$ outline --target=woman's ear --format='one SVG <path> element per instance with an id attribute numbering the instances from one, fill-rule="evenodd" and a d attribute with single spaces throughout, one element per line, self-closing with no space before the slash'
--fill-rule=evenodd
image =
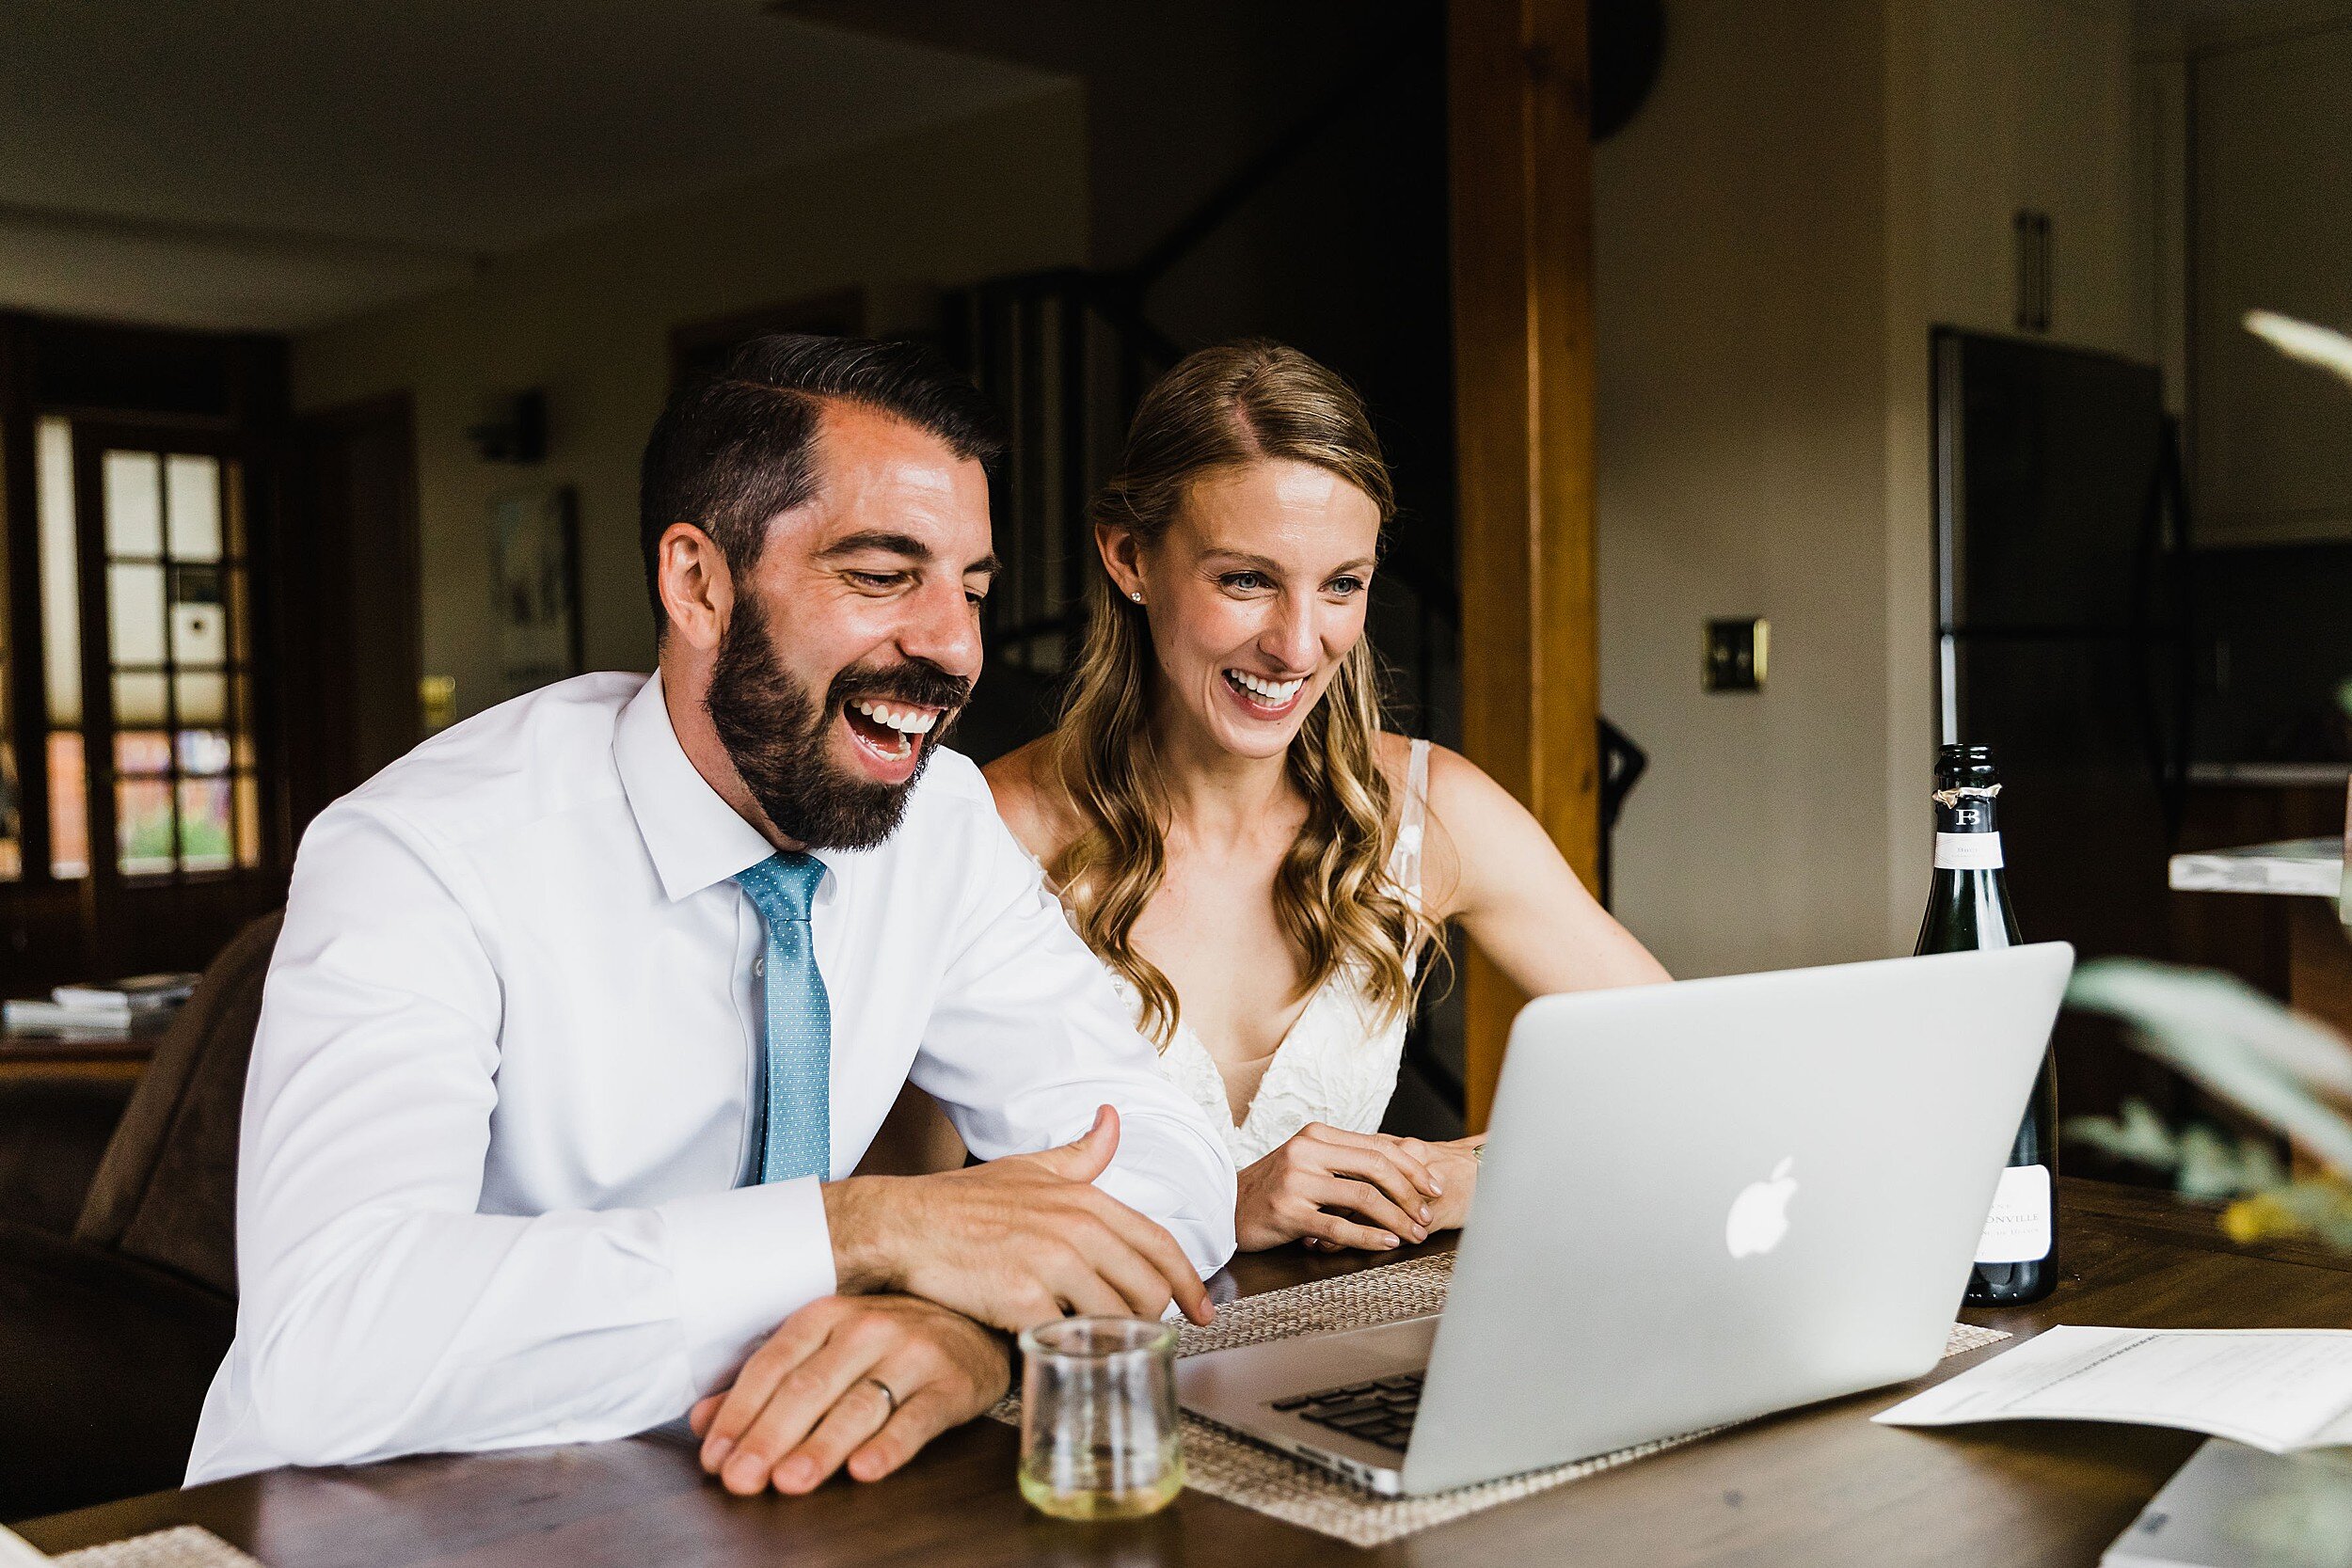
<path id="1" fill-rule="evenodd" d="M 1096 524 L 1094 531 L 1098 550 L 1115 589 L 1123 596 L 1142 603 L 1148 591 L 1144 577 L 1141 542 L 1132 530 L 1113 524 Z"/>
<path id="2" fill-rule="evenodd" d="M 723 553 L 708 534 L 691 523 L 672 523 L 657 543 L 657 585 L 668 623 L 668 635 L 681 639 L 687 645 L 703 652 L 715 651 L 723 638 L 731 614 L 733 592 L 731 572 Z"/>

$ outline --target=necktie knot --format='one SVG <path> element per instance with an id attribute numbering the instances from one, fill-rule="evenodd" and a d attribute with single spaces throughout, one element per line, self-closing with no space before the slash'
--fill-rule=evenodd
<path id="1" fill-rule="evenodd" d="M 816 857 L 800 851 L 779 851 L 739 873 L 734 879 L 771 929 L 785 923 L 807 924 L 812 897 L 824 874 L 825 867 Z"/>

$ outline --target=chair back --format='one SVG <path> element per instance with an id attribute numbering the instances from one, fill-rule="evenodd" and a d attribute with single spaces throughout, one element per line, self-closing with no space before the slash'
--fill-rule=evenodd
<path id="1" fill-rule="evenodd" d="M 232 1301 L 236 1292 L 234 1226 L 237 1155 L 245 1083 L 269 963 L 282 923 L 282 911 L 251 922 L 207 969 L 195 993 L 176 1015 L 133 1096 L 98 1167 L 75 1229 L 75 1238 L 177 1274 Z"/>

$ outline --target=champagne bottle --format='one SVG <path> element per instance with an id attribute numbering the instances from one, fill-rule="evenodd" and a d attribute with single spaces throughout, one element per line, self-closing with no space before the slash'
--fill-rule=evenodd
<path id="1" fill-rule="evenodd" d="M 1934 800 L 1936 831 L 1933 880 L 1915 951 L 1924 954 L 2015 945 L 2023 941 L 2006 886 L 1995 803 L 2001 789 L 1989 747 L 1947 744 L 1937 752 Z M 2047 1052 L 1979 1246 L 1964 1299 L 1976 1307 L 2013 1306 L 2040 1300 L 2051 1292 L 2057 1280 L 2055 1193 L 2057 1116 L 2054 1060 Z"/>

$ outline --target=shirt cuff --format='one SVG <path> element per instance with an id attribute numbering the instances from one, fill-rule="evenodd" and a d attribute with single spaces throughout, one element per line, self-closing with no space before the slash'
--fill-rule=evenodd
<path id="1" fill-rule="evenodd" d="M 667 1234 L 672 1273 L 687 1338 L 690 1370 L 697 1390 L 706 1394 L 720 1387 L 782 1321 L 802 1307 L 835 1291 L 836 1278 L 818 1178 L 814 1177 L 681 1197 L 657 1206 Z"/>

